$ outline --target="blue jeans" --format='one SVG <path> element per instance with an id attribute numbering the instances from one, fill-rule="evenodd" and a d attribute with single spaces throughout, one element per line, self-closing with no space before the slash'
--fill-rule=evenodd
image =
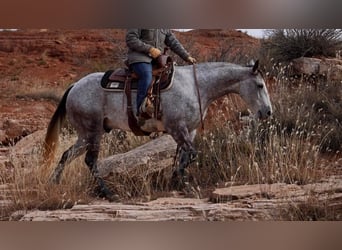
<path id="1" fill-rule="evenodd" d="M 133 63 L 135 64 L 131 64 L 131 67 L 134 72 L 139 76 L 138 87 L 137 97 L 136 101 L 137 105 L 137 112 L 139 115 L 139 108 L 147 94 L 148 89 L 152 81 L 152 64 L 150 63 Z"/>

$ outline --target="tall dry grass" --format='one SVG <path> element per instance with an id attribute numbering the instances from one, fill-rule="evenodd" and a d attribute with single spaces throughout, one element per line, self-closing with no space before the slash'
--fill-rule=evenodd
<path id="1" fill-rule="evenodd" d="M 57 185 L 49 183 L 49 178 L 64 151 L 72 145 L 76 140 L 76 135 L 74 130 L 68 126 L 62 130 L 60 137 L 60 142 L 56 154 L 56 159 L 52 162 L 51 166 L 45 166 L 41 158 L 42 152 L 42 144 L 38 145 L 31 149 L 29 154 L 16 154 L 14 151 L 10 159 L 11 165 L 4 169 L 0 168 L 0 184 L 7 184 L 10 190 L 5 194 L 12 202 L 9 206 L 1 211 L 0 216 L 1 220 L 7 220 L 14 211 L 21 211 L 15 218 L 19 219 L 26 211 L 35 209 L 44 210 L 50 210 L 62 208 L 69 208 L 77 204 L 87 204 L 97 197 L 95 181 L 84 161 L 84 156 L 81 156 L 66 166 L 62 175 L 61 183 Z M 115 131 L 104 136 L 102 143 L 102 147 L 99 158 L 103 158 L 113 154 L 125 152 L 146 142 L 148 138 L 131 136 L 132 134 L 119 131 Z M 39 140 L 42 142 L 43 137 Z"/>

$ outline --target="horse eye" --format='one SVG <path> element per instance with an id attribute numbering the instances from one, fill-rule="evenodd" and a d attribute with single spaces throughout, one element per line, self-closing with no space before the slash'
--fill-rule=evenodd
<path id="1" fill-rule="evenodd" d="M 260 89 L 263 89 L 264 86 L 261 84 L 260 84 L 256 86 Z"/>

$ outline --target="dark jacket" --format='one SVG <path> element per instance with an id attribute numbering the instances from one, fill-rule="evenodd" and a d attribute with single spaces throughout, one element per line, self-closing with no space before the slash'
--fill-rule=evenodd
<path id="1" fill-rule="evenodd" d="M 189 54 L 169 29 L 128 29 L 126 35 L 126 43 L 129 49 L 128 52 L 128 63 L 130 64 L 140 62 L 145 62 L 149 63 L 153 60 L 149 53 L 150 48 L 154 47 L 159 49 L 163 53 L 165 46 L 169 47 L 172 51 L 178 55 L 184 60 L 186 61 L 189 56 Z"/>

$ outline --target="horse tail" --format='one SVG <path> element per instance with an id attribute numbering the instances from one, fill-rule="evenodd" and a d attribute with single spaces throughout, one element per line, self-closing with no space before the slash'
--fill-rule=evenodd
<path id="1" fill-rule="evenodd" d="M 55 155 L 55 151 L 58 145 L 59 138 L 59 134 L 65 121 L 66 115 L 66 102 L 68 95 L 70 91 L 74 85 L 71 85 L 65 92 L 55 112 L 52 117 L 48 126 L 45 138 L 44 146 L 43 151 L 43 156 L 44 162 L 46 162 L 49 166 Z"/>

